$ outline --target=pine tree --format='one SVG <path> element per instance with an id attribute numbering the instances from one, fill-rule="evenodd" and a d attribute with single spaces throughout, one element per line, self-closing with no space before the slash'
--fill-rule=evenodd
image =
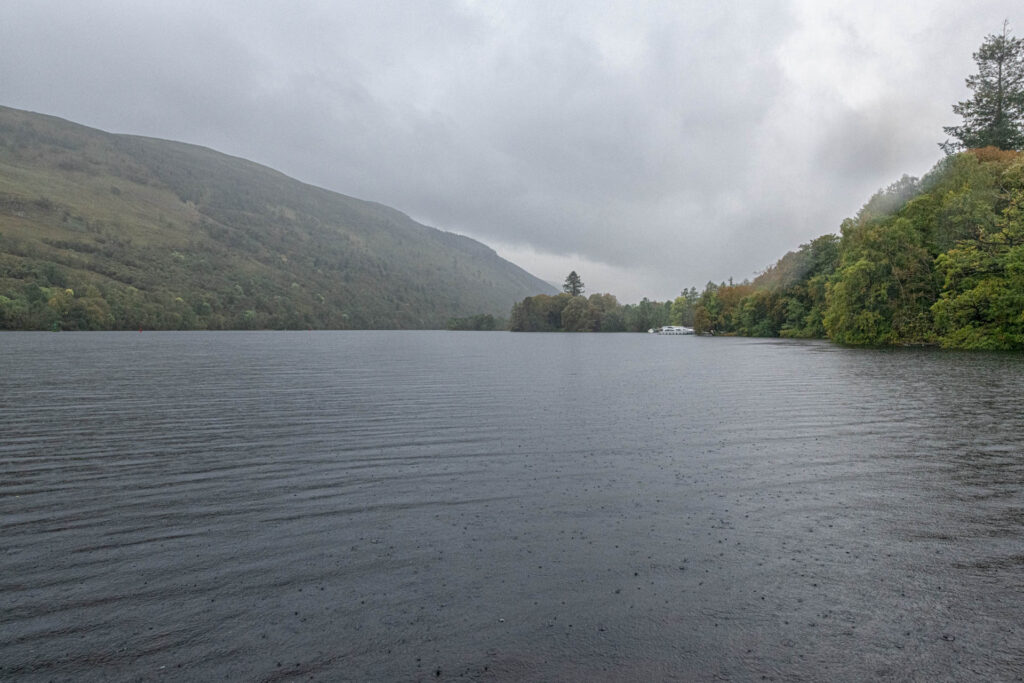
<path id="1" fill-rule="evenodd" d="M 1024 39 L 1011 37 L 1008 22 L 1004 21 L 1002 35 L 988 35 L 973 57 L 978 66 L 978 73 L 967 78 L 965 83 L 974 93 L 973 98 L 953 105 L 953 112 L 963 117 L 963 125 L 944 127 L 944 131 L 957 140 L 940 143 L 940 147 L 949 155 L 964 149 L 993 146 L 1006 150 L 1024 149 Z"/>
<path id="2" fill-rule="evenodd" d="M 963 117 L 965 123 L 960 126 L 945 126 L 942 130 L 956 139 L 938 144 L 947 155 L 969 148 L 994 146 L 1004 150 L 1020 150 L 1024 145 L 1024 39 L 1011 37 L 1009 23 L 1003 22 L 1001 35 L 988 35 L 974 56 L 979 72 L 967 79 L 967 87 L 974 91 L 974 98 L 953 104 L 953 113 Z"/>
<path id="3" fill-rule="evenodd" d="M 563 291 L 575 297 L 583 293 L 584 291 L 584 285 L 579 276 L 575 271 L 571 271 L 567 277 L 563 286 Z"/>

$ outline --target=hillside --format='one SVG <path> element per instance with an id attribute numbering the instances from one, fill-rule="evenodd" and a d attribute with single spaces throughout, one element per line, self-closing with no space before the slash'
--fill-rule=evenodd
<path id="1" fill-rule="evenodd" d="M 421 225 L 395 209 L 307 185 L 261 165 L 193 145 L 141 137 L 109 134 L 48 116 L 0 107 L 0 329 L 81 329 L 440 328 L 449 317 L 488 313 L 505 317 L 515 300 L 554 289 L 472 239 Z"/>
<path id="2" fill-rule="evenodd" d="M 970 150 L 945 158 L 922 179 L 905 177 L 875 194 L 854 217 L 843 221 L 840 235 L 825 235 L 788 254 L 752 283 L 730 285 L 710 283 L 696 301 L 695 327 L 703 332 L 759 336 L 824 337 L 848 345 L 940 345 L 946 348 L 990 350 L 1024 350 L 1024 153 L 990 147 Z"/>

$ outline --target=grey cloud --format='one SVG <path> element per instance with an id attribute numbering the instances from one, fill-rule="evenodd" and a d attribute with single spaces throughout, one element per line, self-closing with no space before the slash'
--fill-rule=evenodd
<path id="1" fill-rule="evenodd" d="M 896 13 L 883 3 L 859 7 L 791 2 L 752 3 L 414 2 L 79 3 L 41 0 L 8 0 L 0 27 L 0 76 L 7 104 L 61 116 L 105 129 L 190 141 L 268 164 L 305 181 L 394 206 L 427 224 L 549 254 L 573 254 L 633 274 L 633 281 L 600 283 L 605 290 L 648 288 L 649 296 L 666 297 L 693 283 L 751 275 L 797 245 L 835 228 L 875 190 L 905 173 L 922 174 L 938 157 L 936 143 L 970 66 L 970 52 L 1016 5 L 993 0 L 969 11 L 952 2 Z M 793 45 L 805 64 L 786 60 Z M 846 74 L 860 77 L 857 84 L 840 82 Z"/>

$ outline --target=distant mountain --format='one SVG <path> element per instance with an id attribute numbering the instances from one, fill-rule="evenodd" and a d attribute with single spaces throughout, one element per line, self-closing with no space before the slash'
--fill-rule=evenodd
<path id="1" fill-rule="evenodd" d="M 110 134 L 49 116 L 0 107 L 0 329 L 78 329 L 441 328 L 448 318 L 485 313 L 505 317 L 516 300 L 555 289 L 471 239 L 418 224 L 400 211 L 305 184 L 261 165 L 193 145 L 142 137 Z"/>

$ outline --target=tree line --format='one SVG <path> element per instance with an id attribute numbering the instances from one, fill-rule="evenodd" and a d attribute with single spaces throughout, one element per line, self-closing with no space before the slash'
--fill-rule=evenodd
<path id="1" fill-rule="evenodd" d="M 573 270 L 565 279 L 562 293 L 555 295 L 539 295 L 528 297 L 514 305 L 510 315 L 508 330 L 519 332 L 638 332 L 669 324 L 672 302 L 655 302 L 645 298 L 636 305 L 621 305 L 613 294 L 596 293 L 584 297 L 585 287 L 579 275 Z"/>
<path id="2" fill-rule="evenodd" d="M 1024 40 L 1012 37 L 1005 22 L 1001 34 L 988 36 L 974 56 L 979 72 L 965 80 L 974 97 L 952 107 L 964 122 L 943 129 L 952 139 L 939 144 L 948 155 L 921 179 L 906 176 L 874 194 L 855 216 L 842 222 L 839 234 L 825 234 L 789 253 L 751 281 L 708 283 L 699 294 L 692 286 L 672 302 L 646 305 L 661 314 L 640 324 L 635 312 L 630 326 L 607 314 L 601 304 L 566 293 L 553 298 L 517 304 L 512 315 L 513 329 L 607 330 L 629 329 L 636 331 L 671 323 L 692 326 L 696 333 L 775 337 L 824 338 L 850 345 L 937 345 L 956 349 L 1024 350 L 1024 154 L 1020 150 L 1024 145 Z"/>
<path id="3" fill-rule="evenodd" d="M 873 196 L 854 217 L 843 221 L 839 235 L 825 235 L 791 252 L 752 282 L 737 286 L 708 285 L 697 301 L 694 328 L 701 332 L 758 336 L 826 337 L 840 343 L 859 345 L 936 345 L 964 349 L 1024 349 L 1024 155 L 1019 151 L 1024 145 L 1024 40 L 1012 37 L 1005 21 L 1001 34 L 987 36 L 974 58 L 979 71 L 965 80 L 974 96 L 953 106 L 963 124 L 943 128 L 953 139 L 939 144 L 947 154 L 922 180 L 906 176 Z"/>
<path id="4" fill-rule="evenodd" d="M 620 305 L 612 294 L 573 295 L 570 288 L 558 295 L 527 297 L 512 308 L 509 329 L 514 331 L 639 332 L 669 324 L 690 326 L 699 334 L 828 339 L 850 345 L 940 345 L 949 349 L 1024 349 L 1024 153 L 989 147 L 949 155 L 922 179 L 905 176 L 874 195 L 854 217 L 844 220 L 839 235 L 825 234 L 788 253 L 752 281 L 708 283 L 700 293 L 692 286 L 673 301 Z"/>
<path id="5" fill-rule="evenodd" d="M 694 328 L 698 332 L 755 336 L 825 337 L 840 343 L 856 345 L 940 345 L 947 348 L 976 349 L 1024 349 L 1024 154 L 989 147 L 949 156 L 921 180 L 906 177 L 877 193 L 855 216 L 843 222 L 839 235 L 824 235 L 790 253 L 748 285 L 708 285 L 697 301 Z"/>

